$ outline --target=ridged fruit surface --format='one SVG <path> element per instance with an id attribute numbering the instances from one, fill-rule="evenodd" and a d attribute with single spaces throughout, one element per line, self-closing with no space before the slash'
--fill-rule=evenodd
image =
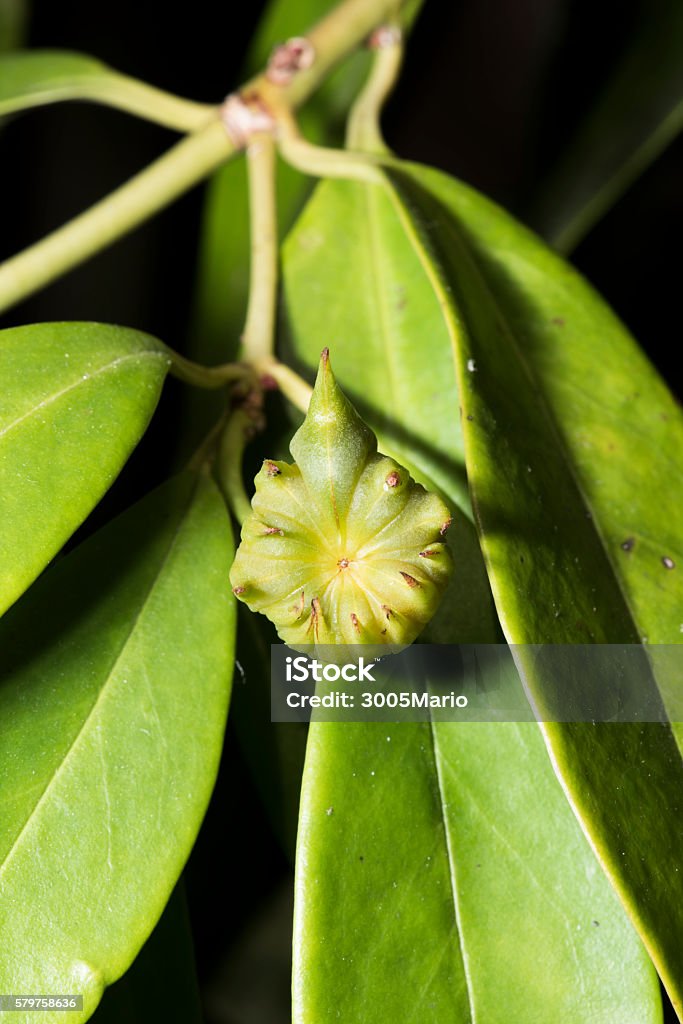
<path id="1" fill-rule="evenodd" d="M 410 644 L 434 614 L 453 567 L 443 536 L 450 523 L 450 512 L 441 498 L 414 482 L 405 468 L 377 452 L 377 439 L 336 384 L 326 349 L 322 356 L 309 412 L 289 446 L 296 464 L 266 460 L 256 478 L 252 512 L 243 525 L 240 545 L 230 575 L 234 593 L 253 610 L 264 613 L 274 623 L 282 640 L 293 647 L 341 644 Z"/>

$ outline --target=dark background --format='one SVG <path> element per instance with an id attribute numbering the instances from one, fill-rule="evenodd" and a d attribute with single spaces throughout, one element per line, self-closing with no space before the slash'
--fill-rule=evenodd
<path id="1" fill-rule="evenodd" d="M 404 74 L 384 120 L 388 142 L 401 155 L 442 167 L 490 195 L 525 221 L 540 185 L 612 70 L 644 7 L 634 0 L 596 5 L 595 0 L 429 0 L 410 42 Z M 277 846 L 235 742 L 230 743 L 209 817 L 189 866 L 188 887 L 200 969 L 210 1019 L 231 1024 L 280 1024 L 286 1020 L 291 875 L 287 859 Z M 195 1 L 172 15 L 170 5 L 132 0 L 95 4 L 77 0 L 37 0 L 31 24 L 29 45 L 73 49 L 91 53 L 114 67 L 182 95 L 209 102 L 218 101 L 236 85 L 248 39 L 264 5 Z M 108 192 L 170 146 L 173 134 L 116 112 L 85 105 L 70 104 L 32 112 L 7 124 L 0 139 L 2 176 L 1 259 L 32 242 Z M 678 141 L 653 165 L 578 247 L 572 259 L 615 307 L 673 387 L 680 336 L 678 305 L 680 285 L 679 239 L 683 225 L 683 141 Z M 91 319 L 115 322 L 147 330 L 180 350 L 184 345 L 192 296 L 202 189 L 195 190 L 153 221 L 5 316 L 3 326 L 42 320 Z M 170 427 L 177 398 L 172 385 L 148 442 L 153 450 Z M 140 486 L 143 462 L 134 460 L 113 500 L 121 504 Z M 165 475 L 161 455 L 156 473 Z"/>
<path id="2" fill-rule="evenodd" d="M 541 182 L 601 88 L 637 25 L 645 0 L 597 4 L 591 0 L 428 0 L 410 44 L 403 77 L 385 118 L 387 140 L 401 155 L 437 165 L 472 184 L 526 220 Z M 220 100 L 238 81 L 240 64 L 263 3 L 240 5 L 198 0 L 174 16 L 166 4 L 128 0 L 95 5 L 79 0 L 36 0 L 29 43 L 91 52 L 116 68 L 183 95 L 209 102 Z M 30 113 L 7 126 L 2 142 L 3 211 L 0 256 L 4 257 L 59 224 L 136 172 L 173 142 L 172 134 L 114 111 L 72 104 Z M 675 259 L 683 218 L 683 141 L 678 141 L 654 164 L 576 250 L 572 259 L 609 300 L 674 386 L 675 344 L 681 337 L 678 319 L 679 262 Z M 10 314 L 5 323 L 57 318 L 109 320 L 149 330 L 181 348 L 192 291 L 201 188 L 155 220 Z"/>

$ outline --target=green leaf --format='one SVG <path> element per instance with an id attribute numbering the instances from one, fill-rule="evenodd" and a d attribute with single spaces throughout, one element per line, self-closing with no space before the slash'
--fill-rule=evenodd
<path id="1" fill-rule="evenodd" d="M 389 195 L 383 191 L 352 182 L 328 181 L 319 186 L 286 241 L 283 251 L 283 302 L 290 341 L 289 350 L 300 365 L 316 366 L 321 344 L 329 344 L 339 380 L 362 415 L 399 460 L 416 467 L 465 510 L 469 508 L 460 423 L 452 413 L 458 402 L 454 359 L 438 298 L 429 284 L 414 243 L 396 216 Z M 362 358 L 363 374 L 357 372 Z"/>
<path id="2" fill-rule="evenodd" d="M 659 1020 L 658 995 L 651 968 L 563 798 L 536 726 L 431 724 L 394 726 L 312 724 L 304 778 L 298 858 L 295 942 L 295 1022 L 335 1019 L 338 1012 L 362 1020 L 596 1020 Z M 327 182 L 319 187 L 283 249 L 284 302 L 290 349 L 303 365 L 312 365 L 322 339 L 331 344 L 339 378 L 379 436 L 379 445 L 407 462 L 419 480 L 433 474 L 450 500 L 462 506 L 449 533 L 456 568 L 443 605 L 424 637 L 432 642 L 491 642 L 499 639 L 479 546 L 467 512 L 454 351 L 437 281 L 405 209 L 397 219 L 395 194 L 352 183 Z"/>
<path id="3" fill-rule="evenodd" d="M 0 58 L 0 117 L 28 108 L 62 100 L 82 98 L 93 88 L 107 84 L 109 76 L 114 75 L 102 62 L 82 54 L 65 51 L 36 51 L 13 52 Z"/>
<path id="4" fill-rule="evenodd" d="M 211 111 L 210 107 L 177 97 L 113 70 L 95 58 L 71 51 L 37 49 L 11 52 L 0 57 L 0 117 L 47 104 L 68 100 L 87 100 L 120 108 L 178 131 L 191 131 L 206 123 Z"/>
<path id="5" fill-rule="evenodd" d="M 22 43 L 25 33 L 25 28 L 27 17 L 27 4 L 22 0 L 0 0 L 0 52 L 12 50 Z"/>
<path id="6" fill-rule="evenodd" d="M 661 562 L 675 536 L 680 504 L 662 496 L 680 485 L 680 418 L 668 394 L 611 313 L 574 272 L 537 247 L 533 261 L 523 262 L 524 236 L 511 220 L 500 214 L 496 229 L 500 261 L 486 259 L 471 240 L 477 217 L 471 217 L 467 229 L 425 190 L 434 188 L 435 174 L 414 169 L 391 177 L 410 208 L 435 275 L 457 355 L 469 480 L 496 604 L 507 640 L 514 643 L 632 643 L 645 633 L 645 621 L 662 623 L 656 638 L 667 638 L 666 625 L 681 607 L 678 577 Z M 682 1011 L 683 880 L 670 866 L 680 863 L 683 850 L 683 820 L 678 812 L 683 766 L 671 728 L 659 725 L 560 724 L 547 721 L 543 728 L 553 761 L 573 807 L 650 952 L 679 1015 Z M 632 568 L 610 531 L 625 525 L 625 516 L 643 548 L 643 563 Z M 522 657 L 527 687 L 541 707 L 556 681 Z M 653 678 L 642 675 L 643 697 L 659 698 Z M 635 380 L 643 388 L 641 405 L 632 410 Z M 591 445 L 598 454 L 594 471 L 585 469 Z M 438 193 L 456 194 L 460 186 L 443 184 Z M 648 608 L 646 594 L 655 581 L 654 606 Z M 645 440 L 629 447 L 640 432 Z M 561 332 L 570 324 L 572 340 Z M 577 351 L 567 351 L 580 335 Z"/>
<path id="7" fill-rule="evenodd" d="M 0 989 L 4 992 L 83 993 L 86 1009 L 73 1020 L 87 1020 L 106 987 L 125 972 L 156 924 L 191 849 L 212 790 L 222 747 L 234 653 L 234 604 L 226 584 L 232 552 L 230 524 L 222 499 L 210 479 L 188 474 L 165 485 L 53 567 L 0 623 L 0 800 L 4 810 L 0 826 Z M 62 1020 L 59 1013 L 45 1015 L 46 1022 Z"/>
<path id="8" fill-rule="evenodd" d="M 545 1024 L 549 1021 L 655 1024 L 661 1020 L 657 979 L 554 780 L 539 731 L 534 724 L 317 724 L 311 726 L 303 787 L 295 903 L 294 1022 L 300 1024 L 346 1019 L 381 1024 L 389 1020 Z"/>
<path id="9" fill-rule="evenodd" d="M 146 429 L 157 402 L 170 361 L 155 340 L 139 332 L 98 324 L 42 324 L 8 329 L 0 332 L 0 475 L 0 613 L 5 611 L 37 576 L 102 497 L 119 472 Z"/>
<path id="10" fill-rule="evenodd" d="M 122 978 L 107 990 L 92 1019 L 95 1024 L 120 1024 L 124 1020 L 129 1024 L 151 1024 L 154 1020 L 168 1024 L 202 1024 L 203 1018 L 199 991 L 194 964 L 194 950 L 182 880 L 174 891 L 158 923 L 131 967 Z"/>
<path id="11" fill-rule="evenodd" d="M 243 524 L 241 541 L 231 572 L 232 591 L 252 609 L 268 615 L 286 644 L 409 644 L 433 616 L 452 570 L 448 550 L 442 539 L 452 520 L 446 503 L 414 482 L 402 466 L 378 453 L 376 439 L 336 383 L 325 348 L 306 419 L 290 443 L 295 465 L 267 460 L 257 476 L 253 510 Z"/>
<path id="12" fill-rule="evenodd" d="M 680 644 L 683 599 L 683 533 L 680 514 L 683 507 L 683 412 L 668 388 L 618 318 L 579 274 L 500 208 L 471 189 L 437 171 L 414 167 L 411 173 L 458 218 L 444 230 L 461 234 L 489 292 L 494 292 L 499 311 L 499 325 L 507 327 L 505 350 L 514 351 L 515 341 L 523 350 L 523 357 L 550 408 L 562 461 L 577 481 L 586 509 L 592 516 L 583 530 L 598 530 L 609 560 L 609 575 L 614 576 L 628 606 L 638 637 L 652 644 Z M 473 389 L 482 382 L 476 373 L 465 378 Z M 476 428 L 465 418 L 466 429 L 476 436 Z M 663 559 L 672 559 L 676 568 L 668 569 Z M 539 403 L 537 398 L 530 406 L 529 418 Z"/>
<path id="13" fill-rule="evenodd" d="M 675 138 L 683 127 L 683 8 L 678 0 L 657 0 L 642 6 L 631 43 L 607 83 L 595 107 L 581 123 L 543 189 L 532 219 L 534 226 L 560 251 L 569 252 Z"/>

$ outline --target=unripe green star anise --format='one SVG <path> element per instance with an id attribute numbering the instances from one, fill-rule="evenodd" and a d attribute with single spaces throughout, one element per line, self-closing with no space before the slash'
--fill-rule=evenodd
<path id="1" fill-rule="evenodd" d="M 264 613 L 274 624 L 282 640 L 293 647 L 335 644 L 409 644 L 434 615 L 452 569 L 451 557 L 442 538 L 451 521 L 449 510 L 440 498 L 413 481 L 406 469 L 378 453 L 376 438 L 337 385 L 324 350 L 308 413 L 289 446 L 296 464 L 266 460 L 256 478 L 251 514 L 245 520 L 230 577 L 234 593 L 253 610 Z"/>

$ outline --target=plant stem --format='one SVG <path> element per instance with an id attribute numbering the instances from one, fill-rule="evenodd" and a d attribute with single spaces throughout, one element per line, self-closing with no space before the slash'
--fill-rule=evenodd
<path id="1" fill-rule="evenodd" d="M 228 137 L 217 112 L 216 119 L 199 128 L 142 172 L 84 213 L 0 266 L 0 313 L 20 301 L 102 249 L 160 210 L 208 175 L 237 152 L 238 146 Z M 266 72 L 251 80 L 242 91 L 256 97 L 276 118 L 291 116 L 291 111 L 307 100 L 338 62 L 351 53 L 372 31 L 396 10 L 397 0 L 345 0 L 307 34 L 315 56 L 310 68 L 298 71 L 287 85 L 277 85 L 268 79 Z M 293 141 L 292 162 L 296 166 L 297 153 L 305 161 L 307 143 Z M 324 160 L 310 173 L 333 174 L 334 170 L 326 166 Z M 315 163 L 315 154 L 309 154 L 309 160 Z"/>
<path id="2" fill-rule="evenodd" d="M 277 383 L 280 390 L 292 403 L 296 407 L 306 415 L 313 390 L 311 386 L 292 369 L 273 357 L 259 361 L 254 367 L 261 375 L 270 377 Z"/>
<path id="3" fill-rule="evenodd" d="M 203 104 L 180 97 L 103 66 L 101 71 L 94 69 L 87 75 L 78 75 L 64 81 L 59 86 L 47 85 L 43 91 L 37 90 L 25 95 L 0 101 L 0 112 L 2 116 L 35 107 L 75 100 L 99 103 L 125 112 L 182 133 L 196 131 L 216 116 L 216 104 Z"/>
<path id="4" fill-rule="evenodd" d="M 184 139 L 138 175 L 82 214 L 0 266 L 0 312 L 15 304 L 123 235 L 151 215 L 163 208 L 222 164 L 235 151 L 220 122 L 216 120 Z"/>
<path id="5" fill-rule="evenodd" d="M 241 408 L 237 408 L 231 415 L 220 441 L 215 467 L 218 481 L 230 508 L 238 522 L 242 524 L 251 511 L 251 505 L 244 487 L 242 472 L 243 454 L 249 439 L 253 434 L 254 426 L 252 418 Z"/>
<path id="6" fill-rule="evenodd" d="M 375 36 L 379 38 L 371 71 L 366 83 L 358 95 L 350 111 L 347 128 L 346 144 L 349 149 L 383 154 L 388 152 L 382 135 L 380 121 L 383 108 L 397 81 L 403 59 L 403 49 L 401 31 L 397 23 L 376 31 Z"/>
<path id="7" fill-rule="evenodd" d="M 311 176 L 348 179 L 374 184 L 381 184 L 385 181 L 381 168 L 384 159 L 373 153 L 355 153 L 344 150 L 319 146 L 309 142 L 302 137 L 293 118 L 281 115 L 278 121 L 279 126 L 278 145 L 282 158 L 293 167 Z"/>
<path id="8" fill-rule="evenodd" d="M 85 79 L 69 97 L 55 96 L 55 100 L 72 97 L 102 103 L 182 133 L 196 132 L 216 117 L 216 108 L 214 104 L 203 104 L 180 97 L 123 74 L 108 72 L 100 77 L 93 75 L 92 81 Z"/>
<path id="9" fill-rule="evenodd" d="M 242 338 L 242 351 L 246 360 L 255 363 L 273 353 L 274 341 L 278 273 L 277 268 L 278 248 L 275 176 L 275 148 L 273 140 L 269 135 L 260 134 L 253 137 L 246 149 L 249 189 L 250 219 L 250 279 L 248 305 L 245 327 Z"/>
<path id="10" fill-rule="evenodd" d="M 254 79 L 245 87 L 245 91 L 257 91 L 268 107 L 274 110 L 282 108 L 295 109 L 311 96 L 338 63 L 362 43 L 376 27 L 395 14 L 401 3 L 396 0 L 344 0 L 305 34 L 313 49 L 316 57 L 308 69 L 299 71 L 286 86 L 276 86 L 261 75 Z"/>
<path id="11" fill-rule="evenodd" d="M 229 363 L 208 367 L 194 362 L 185 358 L 170 348 L 163 346 L 171 361 L 170 373 L 184 382 L 194 386 L 206 389 L 218 389 L 229 383 L 240 381 L 253 377 L 254 371 L 250 366 L 238 363 Z"/>

